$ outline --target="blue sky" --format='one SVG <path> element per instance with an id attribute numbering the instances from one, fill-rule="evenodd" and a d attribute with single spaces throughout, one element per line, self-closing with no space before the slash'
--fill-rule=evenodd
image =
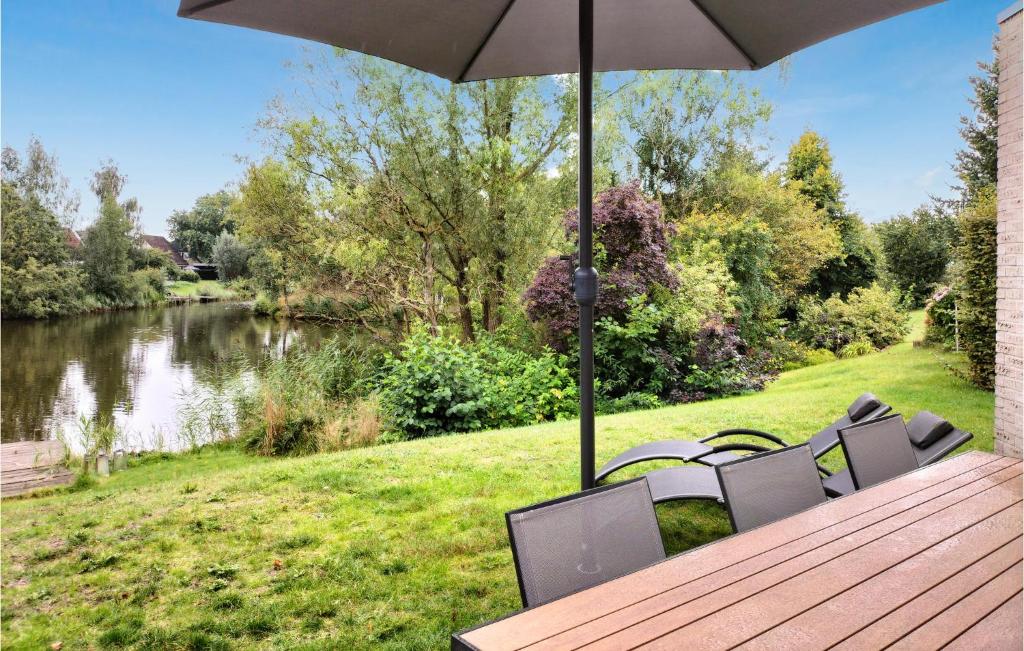
<path id="1" fill-rule="evenodd" d="M 0 140 L 21 150 L 32 133 L 59 156 L 63 171 L 82 194 L 81 226 L 94 218 L 95 202 L 88 191 L 87 178 L 103 159 L 113 158 L 128 177 L 127 192 L 141 199 L 146 232 L 165 233 L 165 220 L 172 210 L 189 207 L 196 197 L 236 181 L 241 171 L 237 156 L 258 157 L 263 153 L 253 126 L 271 98 L 290 89 L 291 78 L 283 63 L 301 59 L 308 45 L 296 39 L 175 18 L 175 0 L 4 0 L 2 7 L 2 94 L 0 98 Z M 943 193 L 954 179 L 948 167 L 958 146 L 958 115 L 968 111 L 969 82 L 977 59 L 990 59 L 996 16 L 1011 0 L 952 0 L 845 35 L 793 55 L 784 81 L 775 66 L 749 75 L 748 83 L 761 88 L 777 109 L 768 130 L 777 160 L 806 127 L 817 130 L 830 140 L 837 167 L 846 181 L 849 204 L 872 222 L 912 209 L 933 193 Z"/>

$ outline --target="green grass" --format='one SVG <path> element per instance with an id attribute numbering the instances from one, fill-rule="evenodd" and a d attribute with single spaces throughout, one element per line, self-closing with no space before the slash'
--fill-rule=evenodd
<path id="1" fill-rule="evenodd" d="M 201 280 L 197 282 L 179 281 L 170 282 L 167 286 L 167 291 L 174 296 L 196 298 L 200 296 L 208 296 L 220 299 L 228 299 L 237 297 L 235 292 L 218 281 L 210 280 Z"/>
<path id="2" fill-rule="evenodd" d="M 303 458 L 266 460 L 223 449 L 167 458 L 129 469 L 80 492 L 3 502 L 3 641 L 6 649 L 37 649 L 59 640 L 68 648 L 446 648 L 451 631 L 503 615 L 520 605 L 503 519 L 506 510 L 574 491 L 578 483 L 576 422 L 561 422 L 532 427 L 454 436 Z M 970 386 L 944 367 L 956 358 L 905 343 L 880 353 L 788 372 L 760 394 L 597 419 L 599 462 L 634 444 L 663 437 L 696 437 L 731 425 L 773 430 L 793 441 L 801 441 L 839 414 L 862 390 L 872 390 L 907 416 L 930 408 L 977 435 L 970 448 L 992 449 L 993 395 Z M 712 503 L 658 507 L 668 551 L 677 552 L 729 534 L 725 511 Z M 834 452 L 825 462 L 834 467 L 839 461 Z"/>

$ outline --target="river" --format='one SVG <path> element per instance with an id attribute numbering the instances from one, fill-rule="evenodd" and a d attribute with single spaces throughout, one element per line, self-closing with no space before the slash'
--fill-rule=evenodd
<path id="1" fill-rule="evenodd" d="M 55 438 L 60 431 L 73 446 L 81 417 L 113 420 L 125 435 L 127 447 L 135 449 L 181 449 L 187 443 L 178 436 L 181 403 L 216 378 L 223 380 L 223 370 L 240 357 L 253 364 L 266 355 L 279 355 L 293 345 L 314 344 L 337 331 L 321 324 L 278 320 L 255 316 L 245 305 L 226 303 L 192 304 L 93 314 L 43 321 L 4 320 L 0 326 L 0 430 L 3 442 Z"/>

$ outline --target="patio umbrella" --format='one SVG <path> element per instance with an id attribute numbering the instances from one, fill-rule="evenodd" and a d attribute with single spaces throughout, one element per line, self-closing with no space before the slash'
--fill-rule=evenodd
<path id="1" fill-rule="evenodd" d="M 180 0 L 179 16 L 296 36 L 392 60 L 456 82 L 579 72 L 579 267 L 574 271 L 574 295 L 579 308 L 581 455 L 582 489 L 594 485 L 593 340 L 594 307 L 598 290 L 598 273 L 593 267 L 592 212 L 592 72 L 599 71 L 674 69 L 757 70 L 793 52 L 831 37 L 918 8 L 934 4 L 942 0 L 306 0 L 304 0 Z"/>

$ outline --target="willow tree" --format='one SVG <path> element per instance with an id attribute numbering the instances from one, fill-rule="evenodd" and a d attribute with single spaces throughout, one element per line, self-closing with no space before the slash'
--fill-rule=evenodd
<path id="1" fill-rule="evenodd" d="M 646 71 L 635 74 L 609 93 L 616 117 L 623 132 L 622 144 L 629 143 L 622 153 L 632 159 L 623 164 L 626 176 L 638 175 L 645 191 L 661 201 L 672 220 L 689 213 L 695 199 L 705 192 L 715 170 L 734 165 L 738 160 L 754 166 L 754 136 L 771 116 L 771 105 L 761 97 L 758 89 L 745 87 L 734 74 L 723 72 Z"/>
<path id="2" fill-rule="evenodd" d="M 565 197 L 545 172 L 563 157 L 574 127 L 575 85 L 562 79 L 510 79 L 454 85 L 394 64 L 340 51 L 307 64 L 301 92 L 295 102 L 276 101 L 262 125 L 278 153 L 303 174 L 312 191 L 317 211 L 325 215 L 341 239 L 355 246 L 387 250 L 383 261 L 392 267 L 393 301 L 432 322 L 445 318 L 451 305 L 464 338 L 472 339 L 477 328 L 493 330 L 501 323 L 501 310 L 513 301 L 557 233 L 557 217 Z"/>

